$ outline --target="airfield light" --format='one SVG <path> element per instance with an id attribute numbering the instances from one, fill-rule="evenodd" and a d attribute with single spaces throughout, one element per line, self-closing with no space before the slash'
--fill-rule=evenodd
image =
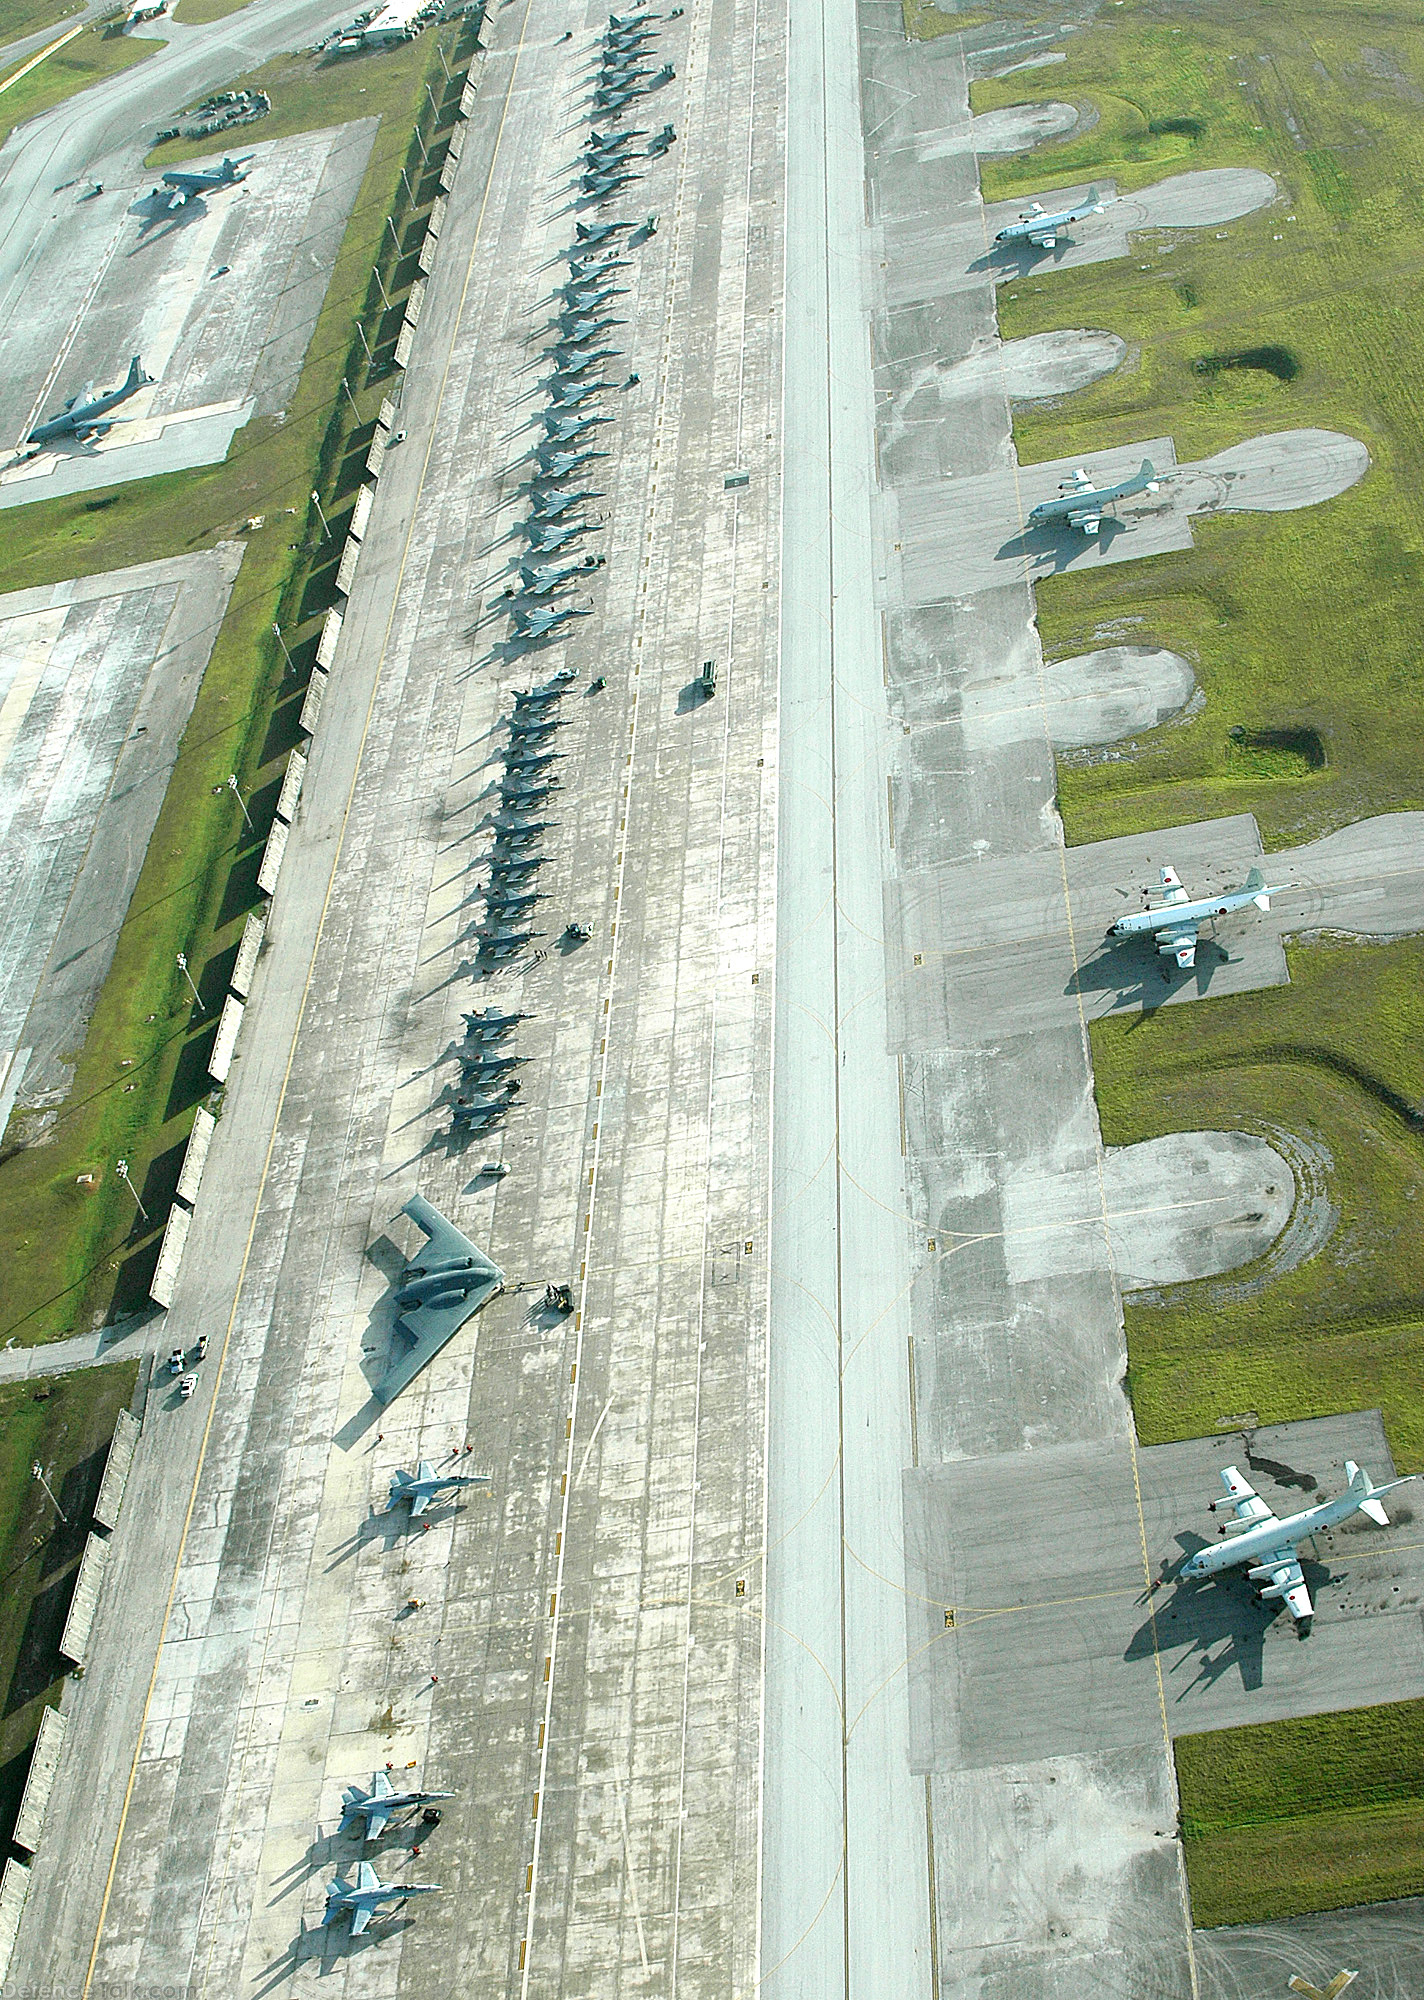
<path id="1" fill-rule="evenodd" d="M 237 777 L 235 773 L 230 773 L 228 781 L 228 787 L 236 798 L 242 811 L 244 819 L 250 831 L 255 832 L 246 803 L 243 799 L 240 791 Z"/>
<path id="2" fill-rule="evenodd" d="M 190 974 L 187 955 L 180 951 L 176 956 L 176 962 L 192 992 L 200 1014 L 205 1012 L 199 992 Z"/>
<path id="3" fill-rule="evenodd" d="M 146 1223 L 149 1219 L 148 1213 L 141 1200 L 129 1174 L 129 1164 L 127 1159 L 121 1158 L 116 1163 L 116 1171 L 125 1184 L 134 1199 L 140 1215 Z"/>
<path id="4" fill-rule="evenodd" d="M 43 1465 L 37 1461 L 32 1463 L 31 1470 L 32 1477 L 39 1482 L 48 1497 L 55 1508 L 61 1522 L 67 1524 L 68 1518 L 64 1513 L 51 1489 L 45 1476 Z"/>

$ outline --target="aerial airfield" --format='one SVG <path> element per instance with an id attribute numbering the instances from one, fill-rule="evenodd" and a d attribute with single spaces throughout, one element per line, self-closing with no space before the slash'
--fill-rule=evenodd
<path id="1" fill-rule="evenodd" d="M 0 145 L 0 1072 L 8 1261 L 0 1404 L 8 1483 L 0 1993 L 681 1993 L 1155 2000 L 1412 1991 L 1424 1966 L 1424 1681 L 1413 1316 L 1423 804 L 1408 765 L 1415 701 L 1376 608 L 1410 603 L 1406 333 L 1372 334 L 1370 394 L 1338 391 L 1309 345 L 1322 299 L 1375 326 L 1341 272 L 1382 209 L 1357 204 L 1328 115 L 1336 63 L 1380 122 L 1418 120 L 1424 39 L 1316 57 L 1310 130 L 1294 27 L 1091 7 L 1052 23 L 873 0 L 778 13 L 753 0 L 610 11 L 537 0 L 434 11 L 183 0 L 108 25 L 153 46 L 120 74 L 55 97 Z M 16 12 L 0 68 L 58 61 L 73 23 Z M 1392 732 L 1348 709 L 1351 675 L 1398 690 Z"/>

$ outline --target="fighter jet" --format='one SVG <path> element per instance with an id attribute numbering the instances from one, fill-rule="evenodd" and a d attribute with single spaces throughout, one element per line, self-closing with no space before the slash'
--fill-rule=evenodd
<path id="1" fill-rule="evenodd" d="M 1174 868 L 1165 865 L 1159 873 L 1165 897 L 1161 905 L 1119 919 L 1108 928 L 1108 940 L 1151 933 L 1161 956 L 1174 958 L 1179 968 L 1192 968 L 1201 920 L 1222 917 L 1252 904 L 1263 911 L 1269 911 L 1271 894 L 1282 893 L 1284 885 L 1268 885 L 1259 869 L 1252 868 L 1243 886 L 1214 898 L 1192 901 Z"/>
<path id="2" fill-rule="evenodd" d="M 1378 1496 L 1411 1481 L 1413 1474 L 1376 1487 L 1365 1470 L 1347 1458 L 1344 1467 L 1348 1483 L 1343 1495 L 1280 1521 L 1233 1465 L 1220 1473 L 1227 1497 L 1210 1504 L 1213 1513 L 1224 1507 L 1234 1507 L 1235 1519 L 1217 1532 L 1232 1538 L 1219 1545 L 1208 1545 L 1189 1558 L 1181 1573 L 1186 1578 L 1200 1578 L 1244 1564 L 1263 1601 L 1284 1600 L 1294 1619 L 1304 1621 L 1313 1617 L 1313 1605 L 1297 1558 L 1297 1544 L 1361 1511 L 1382 1527 L 1390 1523 Z"/>
<path id="3" fill-rule="evenodd" d="M 163 172 L 160 192 L 167 192 L 169 208 L 181 207 L 191 200 L 238 184 L 248 178 L 248 172 L 243 170 L 254 155 L 247 155 L 235 160 L 226 156 L 218 167 L 193 170 L 173 169 Z"/>
<path id="4" fill-rule="evenodd" d="M 557 567 L 521 566 L 521 594 L 528 596 L 547 596 L 555 592 L 573 588 L 578 580 L 585 579 L 590 571 L 604 565 L 604 557 L 587 556 L 582 561 Z"/>
<path id="5" fill-rule="evenodd" d="M 530 495 L 531 513 L 535 519 L 542 521 L 553 521 L 577 505 L 604 497 L 603 493 L 592 490 L 584 490 L 573 494 L 535 492 Z"/>
<path id="6" fill-rule="evenodd" d="M 516 762 L 512 761 L 508 767 L 509 772 L 515 773 L 540 771 L 554 762 L 562 760 L 567 753 L 552 750 L 533 748 Z"/>
<path id="7" fill-rule="evenodd" d="M 155 380 L 144 373 L 139 356 L 133 355 L 126 379 L 115 388 L 95 396 L 93 382 L 87 385 L 82 395 L 69 398 L 56 416 L 39 424 L 28 436 L 27 444 L 40 445 L 63 436 L 72 436 L 82 442 L 107 434 L 112 424 L 103 420 L 110 411 L 145 387 L 152 386 Z"/>
<path id="8" fill-rule="evenodd" d="M 603 450 L 584 450 L 576 452 L 552 451 L 541 445 L 536 455 L 549 477 L 558 478 L 566 477 L 584 464 L 599 458 L 607 458 L 610 454 Z"/>
<path id="9" fill-rule="evenodd" d="M 594 428 L 615 421 L 611 416 L 578 410 L 567 412 L 550 410 L 545 412 L 543 422 L 546 435 L 554 442 L 570 442 L 586 434 Z"/>
<path id="10" fill-rule="evenodd" d="M 591 248 L 596 247 L 621 232 L 632 231 L 634 224 L 626 222 L 602 222 L 595 224 L 576 223 L 577 244 Z M 581 253 L 576 246 L 564 254 L 570 258 Z"/>
<path id="11" fill-rule="evenodd" d="M 1060 497 L 1043 502 L 1033 508 L 1028 517 L 1029 526 L 1042 525 L 1063 521 L 1087 535 L 1094 535 L 1100 530 L 1102 513 L 1111 503 L 1144 492 L 1155 493 L 1159 487 L 1151 461 L 1144 458 L 1137 474 L 1111 487 L 1095 489 L 1087 471 L 1079 467 L 1069 481 L 1060 482 Z"/>
<path id="12" fill-rule="evenodd" d="M 363 1822 L 363 1837 L 368 1840 L 377 1838 L 396 1812 L 456 1796 L 453 1792 L 412 1789 L 396 1791 L 384 1771 L 375 1771 L 369 1792 L 353 1784 L 343 1792 L 343 1811 L 340 1831 L 359 1820 Z"/>
<path id="13" fill-rule="evenodd" d="M 606 360 L 617 357 L 621 351 L 602 348 L 575 349 L 565 347 L 560 343 L 555 346 L 557 372 L 567 379 L 576 379 L 594 368 L 601 366 Z"/>
<path id="14" fill-rule="evenodd" d="M 1051 249 L 1055 247 L 1059 236 L 1068 225 L 1102 211 L 1105 206 L 1094 186 L 1083 203 L 1049 214 L 1036 201 L 1014 222 L 997 233 L 995 241 L 1002 244 L 1026 242 L 1038 248 Z"/>
<path id="15" fill-rule="evenodd" d="M 643 177 L 628 173 L 586 173 L 581 178 L 580 191 L 585 198 L 598 205 L 609 200 Z"/>
<path id="16" fill-rule="evenodd" d="M 591 382 L 576 380 L 565 383 L 555 376 L 550 391 L 552 409 L 574 408 L 591 397 L 605 393 L 611 393 L 616 385 L 602 378 Z"/>
<path id="17" fill-rule="evenodd" d="M 331 1925 L 349 1910 L 351 1917 L 351 1935 L 356 1936 L 364 1932 L 383 1903 L 398 1903 L 420 1894 L 437 1892 L 440 1885 L 416 1884 L 382 1884 L 370 1864 L 363 1861 L 358 1864 L 355 1884 L 338 1876 L 328 1885 L 324 1925 Z"/>
<path id="18" fill-rule="evenodd" d="M 558 330 L 557 346 L 576 348 L 596 337 L 602 337 L 616 327 L 628 324 L 627 320 L 614 318 L 596 311 L 592 313 L 576 308 L 561 312 L 554 323 Z"/>
<path id="19" fill-rule="evenodd" d="M 540 605 L 524 613 L 518 611 L 514 614 L 515 634 L 518 639 L 540 638 L 552 635 L 559 627 L 576 617 L 590 615 L 591 607 L 563 606 L 556 607 Z"/>
<path id="20" fill-rule="evenodd" d="M 491 1008 L 475 1012 L 467 1012 L 463 1015 L 467 1036 L 503 1036 L 519 1023 L 533 1017 L 523 1012 L 501 1013 L 496 1009 Z"/>
<path id="21" fill-rule="evenodd" d="M 421 1460 L 415 1473 L 399 1469 L 391 1476 L 387 1512 L 395 1511 L 401 1504 L 408 1502 L 412 1519 L 426 1512 L 431 1502 L 447 1492 L 470 1486 L 491 1484 L 490 1475 L 438 1474 L 430 1461 Z"/>

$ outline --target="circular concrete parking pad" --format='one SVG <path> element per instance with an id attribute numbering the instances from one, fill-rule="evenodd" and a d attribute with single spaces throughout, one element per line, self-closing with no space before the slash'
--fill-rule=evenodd
<path id="1" fill-rule="evenodd" d="M 1119 366 L 1126 353 L 1126 342 L 1112 333 L 1074 329 L 1061 329 L 986 348 L 945 369 L 939 377 L 940 394 L 945 400 L 978 395 L 985 389 L 998 389 L 1016 401 L 1028 401 L 1062 395 L 1084 387 Z"/>
<path id="2" fill-rule="evenodd" d="M 1079 113 L 1075 105 L 1054 101 L 1010 106 L 973 118 L 971 128 L 971 146 L 976 155 L 1012 154 L 1064 135 L 1078 125 Z"/>
<path id="3" fill-rule="evenodd" d="M 1194 673 L 1186 660 L 1165 649 L 1113 646 L 1044 666 L 1042 671 L 1006 672 L 989 682 L 963 691 L 962 716 L 967 738 L 980 746 L 1041 738 L 1046 730 L 1056 750 L 1069 750 L 1115 741 L 1157 725 L 1185 706 L 1195 690 Z"/>
<path id="4" fill-rule="evenodd" d="M 1070 749 L 1111 742 L 1153 728 L 1186 706 L 1195 690 L 1195 678 L 1188 661 L 1166 649 L 1113 646 L 1050 664 L 1043 668 L 1043 687 L 1047 702 L 1047 726 L 1055 749 Z"/>
<path id="5" fill-rule="evenodd" d="M 1264 1254 L 1287 1224 L 1295 1199 L 1295 1179 L 1289 1164 L 1266 1140 L 1242 1132 L 1181 1132 L 1104 1153 L 1103 1184 L 1107 1226 L 1122 1289 L 1137 1290 L 1209 1276 L 1241 1266 Z"/>
<path id="6" fill-rule="evenodd" d="M 1192 489 L 1187 502 L 1193 514 L 1218 510 L 1287 511 L 1319 503 L 1343 492 L 1362 478 L 1371 463 L 1366 445 L 1349 436 L 1315 428 L 1268 434 L 1245 442 L 1182 470 Z"/>
<path id="7" fill-rule="evenodd" d="M 1266 205 L 1276 197 L 1277 185 L 1271 176 L 1259 170 L 1222 168 L 1172 176 L 1121 200 L 1122 207 L 1139 211 L 1127 223 L 1128 228 L 1159 227 L 1201 227 L 1235 220 Z"/>

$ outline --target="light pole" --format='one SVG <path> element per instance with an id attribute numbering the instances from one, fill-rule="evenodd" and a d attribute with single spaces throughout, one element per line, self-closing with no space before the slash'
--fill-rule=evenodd
<path id="1" fill-rule="evenodd" d="M 373 356 L 361 321 L 358 317 L 354 322 L 368 362 L 368 367 L 373 366 Z"/>
<path id="2" fill-rule="evenodd" d="M 386 310 L 391 310 L 391 302 L 384 286 L 378 266 L 373 268 L 373 275 L 376 281 Z"/>
<path id="3" fill-rule="evenodd" d="M 274 621 L 271 628 L 278 641 L 285 658 L 288 671 L 295 671 L 291 656 L 278 624 Z"/>
<path id="4" fill-rule="evenodd" d="M 347 378 L 343 375 L 341 385 L 346 395 L 358 424 L 362 421 L 361 412 L 349 387 Z"/>
<path id="5" fill-rule="evenodd" d="M 61 1522 L 67 1524 L 67 1517 L 60 1506 L 47 1481 L 42 1464 L 37 1461 L 32 1463 L 31 1472 L 32 1477 L 39 1482 L 55 1509 Z"/>
<path id="6" fill-rule="evenodd" d="M 315 506 L 324 536 L 330 539 L 330 528 L 322 509 L 318 491 L 313 489 L 311 495 L 312 502 Z"/>
<path id="7" fill-rule="evenodd" d="M 237 799 L 249 831 L 256 833 L 246 805 L 240 792 L 236 774 L 229 774 L 228 787 Z"/>
<path id="8" fill-rule="evenodd" d="M 205 1012 L 199 991 L 192 979 L 189 969 L 187 955 L 181 952 L 176 955 L 176 962 L 192 992 L 194 1000 L 197 1005 L 200 1014 Z"/>
<path id="9" fill-rule="evenodd" d="M 133 1184 L 129 1174 L 129 1164 L 127 1160 L 121 1158 L 116 1163 L 116 1170 L 119 1176 L 125 1183 L 134 1199 L 140 1215 L 147 1224 L 149 1219 L 148 1214 Z"/>

